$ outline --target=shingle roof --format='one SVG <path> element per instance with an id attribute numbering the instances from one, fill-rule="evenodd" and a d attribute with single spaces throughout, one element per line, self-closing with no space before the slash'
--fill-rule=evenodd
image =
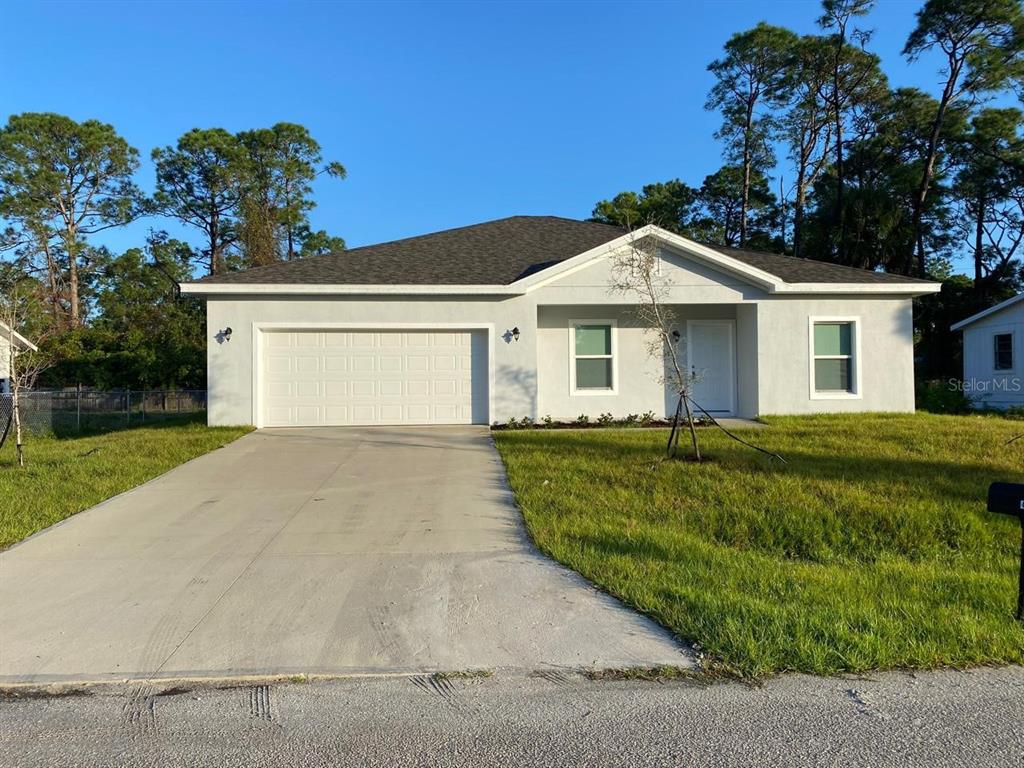
<path id="1" fill-rule="evenodd" d="M 552 217 L 517 216 L 504 219 L 378 244 L 355 248 L 331 254 L 204 278 L 201 282 L 229 283 L 411 285 L 504 285 L 622 236 L 626 231 L 609 225 Z"/>
<path id="2" fill-rule="evenodd" d="M 622 236 L 626 230 L 600 223 L 547 216 L 516 216 L 508 218 L 299 260 L 279 263 L 203 278 L 200 283 L 235 284 L 417 285 L 506 285 Z M 710 245 L 712 249 L 776 276 L 789 283 L 891 283 L 924 282 L 901 276 L 866 271 L 812 260 Z"/>
<path id="3" fill-rule="evenodd" d="M 812 259 L 795 257 L 772 253 L 734 248 L 706 243 L 702 244 L 722 254 L 739 260 L 750 266 L 773 275 L 788 283 L 857 283 L 874 284 L 897 283 L 916 283 L 929 284 L 931 281 L 894 274 L 865 270 Z"/>

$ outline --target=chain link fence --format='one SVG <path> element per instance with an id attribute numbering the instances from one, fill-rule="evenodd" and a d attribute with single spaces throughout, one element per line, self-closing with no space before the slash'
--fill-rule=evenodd
<path id="1" fill-rule="evenodd" d="M 129 390 L 107 391 L 77 390 L 24 392 L 19 396 L 22 427 L 25 431 L 33 433 L 53 433 L 59 435 L 114 429 L 154 422 L 206 411 L 206 390 L 154 390 L 139 391 Z M 11 394 L 0 394 L 0 435 L 8 424 L 13 407 Z"/>

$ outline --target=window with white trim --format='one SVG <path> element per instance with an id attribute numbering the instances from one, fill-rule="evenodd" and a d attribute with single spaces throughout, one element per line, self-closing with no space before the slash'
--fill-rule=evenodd
<path id="1" fill-rule="evenodd" d="M 1013 333 L 1000 333 L 993 336 L 993 369 L 998 371 L 1013 370 Z"/>
<path id="2" fill-rule="evenodd" d="M 614 391 L 615 386 L 614 353 L 613 338 L 614 324 L 600 321 L 590 321 L 572 324 L 571 353 L 572 392 L 577 393 L 597 393 Z"/>
<path id="3" fill-rule="evenodd" d="M 854 394 L 856 390 L 855 367 L 857 363 L 855 359 L 855 323 L 851 321 L 815 321 L 813 325 L 813 361 L 814 391 L 823 394 Z"/>

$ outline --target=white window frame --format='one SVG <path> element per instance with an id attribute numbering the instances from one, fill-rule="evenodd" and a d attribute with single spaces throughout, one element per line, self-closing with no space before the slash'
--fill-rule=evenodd
<path id="1" fill-rule="evenodd" d="M 809 392 L 811 400 L 849 400 L 862 398 L 862 377 L 863 359 L 861 351 L 861 318 L 857 316 L 809 316 L 808 321 L 808 350 Z M 852 341 L 852 353 L 850 358 L 853 365 L 852 392 L 834 391 L 816 391 L 815 372 L 815 361 L 814 332 L 815 324 L 842 323 L 851 325 Z M 847 356 L 819 356 L 823 359 L 839 359 Z"/>
<path id="2" fill-rule="evenodd" d="M 571 396 L 609 396 L 618 394 L 619 375 L 618 370 L 617 321 L 610 319 L 595 319 L 587 319 L 569 320 L 568 338 L 569 346 L 569 370 L 570 392 Z M 612 385 L 611 389 L 576 388 L 576 359 L 608 359 L 608 355 L 587 355 L 577 356 L 575 351 L 576 331 L 579 326 L 605 325 L 610 327 L 611 347 L 611 363 Z"/>
<path id="3" fill-rule="evenodd" d="M 991 340 L 992 344 L 991 351 L 992 356 L 991 361 L 991 367 L 994 374 L 1005 375 L 1013 372 L 1016 367 L 1016 362 L 1015 335 L 1012 329 L 1006 330 L 996 330 L 991 333 Z M 1010 343 L 1011 365 L 1007 368 L 997 368 L 996 341 L 997 336 L 1010 336 Z"/>

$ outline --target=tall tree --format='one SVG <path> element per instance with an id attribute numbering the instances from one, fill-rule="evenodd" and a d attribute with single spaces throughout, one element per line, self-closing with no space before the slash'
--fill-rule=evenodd
<path id="1" fill-rule="evenodd" d="M 592 220 L 614 225 L 630 230 L 649 224 L 654 224 L 667 230 L 684 235 L 688 233 L 691 220 L 695 213 L 697 192 L 691 187 L 677 179 L 669 181 L 645 185 L 639 194 L 629 191 L 620 193 L 610 200 L 601 200 L 593 209 Z"/>
<path id="2" fill-rule="evenodd" d="M 972 118 L 970 130 L 957 145 L 954 153 L 958 168 L 956 179 L 957 197 L 961 200 L 960 217 L 963 231 L 970 245 L 974 264 L 974 289 L 977 297 L 984 299 L 1003 293 L 1002 287 L 1006 280 L 1019 280 L 1020 258 L 1024 254 L 1024 114 L 1017 108 L 989 108 L 981 111 Z"/>
<path id="3" fill-rule="evenodd" d="M 926 143 L 935 99 L 917 89 L 898 89 L 871 107 L 858 122 L 857 135 L 846 142 L 845 175 L 841 203 L 835 164 L 831 166 L 814 187 L 815 209 L 807 220 L 807 246 L 817 257 L 864 269 L 880 269 L 907 274 L 911 266 L 905 259 L 906 249 L 913 245 L 912 203 L 923 147 Z M 947 187 L 942 183 L 941 192 L 929 201 L 930 220 L 925 236 L 934 252 L 940 252 L 949 247 Z M 840 204 L 845 227 L 840 240 L 833 225 Z M 958 119 L 949 124 L 950 131 L 962 123 Z M 945 165 L 940 180 L 946 181 Z"/>
<path id="4" fill-rule="evenodd" d="M 192 250 L 186 243 L 168 238 L 164 233 L 150 234 L 145 248 L 131 248 L 121 254 L 99 253 L 94 274 L 95 316 L 90 325 L 51 339 L 43 350 L 55 363 L 44 376 L 46 384 L 58 386 L 86 383 L 103 389 L 129 387 L 142 389 L 186 387 L 203 387 L 205 380 L 205 314 L 199 301 L 177 296 L 176 283 L 188 279 L 192 269 Z"/>
<path id="5" fill-rule="evenodd" d="M 17 223 L 41 244 L 59 240 L 67 274 L 68 323 L 73 327 L 81 325 L 83 318 L 80 296 L 81 269 L 86 268 L 87 238 L 98 231 L 125 224 L 144 211 L 143 196 L 131 179 L 138 166 L 138 152 L 116 133 L 113 127 L 95 120 L 76 122 L 67 117 L 51 113 L 25 113 L 10 117 L 6 126 L 0 131 L 0 216 Z"/>
<path id="6" fill-rule="evenodd" d="M 325 230 L 318 230 L 314 231 L 307 225 L 303 225 L 297 231 L 297 238 L 301 245 L 299 253 L 300 258 L 329 254 L 344 250 L 346 246 L 345 240 L 337 236 L 332 236 Z"/>
<path id="7" fill-rule="evenodd" d="M 100 273 L 96 302 L 100 312 L 95 325 L 98 331 L 111 338 L 109 379 L 133 382 L 142 388 L 195 386 L 205 379 L 205 314 L 199 301 L 178 296 L 176 283 L 187 280 L 191 271 L 190 250 L 185 243 L 169 238 L 163 233 L 150 234 L 146 249 L 133 248 L 108 262 Z"/>
<path id="8" fill-rule="evenodd" d="M 1021 86 L 1024 82 L 1024 15 L 1019 0 L 928 0 L 917 14 L 917 24 L 907 40 L 903 53 L 913 62 L 924 53 L 939 48 L 945 60 L 941 71 L 944 82 L 935 112 L 914 198 L 913 218 L 917 271 L 923 275 L 926 271 L 925 248 L 922 225 L 925 205 L 934 176 L 936 160 L 941 150 L 941 136 L 950 108 L 961 99 L 971 104 L 983 97 L 1011 85 Z"/>
<path id="9" fill-rule="evenodd" d="M 761 22 L 754 28 L 734 35 L 725 45 L 725 56 L 709 65 L 708 70 L 717 78 L 706 103 L 707 109 L 720 109 L 723 114 L 723 124 L 717 135 L 726 141 L 726 158 L 740 167 L 742 176 L 739 218 L 739 246 L 747 245 L 751 185 L 755 173 L 767 171 L 775 163 L 771 142 L 775 135 L 776 123 L 771 111 L 786 102 L 787 76 L 791 71 L 790 58 L 797 41 L 796 35 L 789 30 Z"/>
<path id="10" fill-rule="evenodd" d="M 793 71 L 790 103 L 781 121 L 784 135 L 789 148 L 789 155 L 795 166 L 793 233 L 793 254 L 798 257 L 804 257 L 804 232 L 809 193 L 828 164 L 833 138 L 833 123 L 829 106 L 824 97 L 828 91 L 832 76 L 829 65 L 832 60 L 832 51 L 828 41 L 822 37 L 808 35 L 800 39 L 791 64 Z"/>
<path id="11" fill-rule="evenodd" d="M 153 149 L 152 158 L 156 166 L 156 191 L 154 199 L 158 210 L 200 230 L 205 244 L 199 251 L 199 259 L 210 274 L 220 274 L 227 268 L 226 252 L 237 240 L 237 220 L 241 194 L 240 184 L 242 149 L 238 139 L 223 128 L 193 129 L 179 138 L 176 146 Z"/>
<path id="12" fill-rule="evenodd" d="M 19 227 L 10 229 L 6 245 L 0 247 L 0 251 L 7 250 L 13 251 L 14 257 L 11 262 L 28 275 L 39 280 L 45 295 L 42 305 L 46 307 L 53 329 L 65 326 L 69 312 L 66 276 L 63 266 L 67 261 L 61 248 L 60 241 L 54 238 L 48 223 L 35 216 L 31 216 L 19 222 Z"/>
<path id="13" fill-rule="evenodd" d="M 238 137 L 244 150 L 241 242 L 250 263 L 261 264 L 277 260 L 295 258 L 301 250 L 301 234 L 308 231 L 308 213 L 315 205 L 312 197 L 312 181 L 322 173 L 337 178 L 346 178 L 345 168 L 338 162 L 323 163 L 320 146 L 302 125 L 281 122 L 270 128 L 241 132 Z"/>
<path id="14" fill-rule="evenodd" d="M 701 212 L 690 225 L 691 236 L 698 240 L 733 247 L 743 247 L 740 235 L 744 195 L 747 199 L 748 215 L 748 237 L 745 246 L 767 250 L 781 250 L 781 245 L 773 236 L 777 211 L 777 202 L 769 187 L 767 178 L 758 171 L 754 170 L 747 184 L 741 166 L 725 166 L 706 177 L 698 193 Z"/>
<path id="15" fill-rule="evenodd" d="M 831 50 L 825 100 L 831 113 L 834 155 L 835 203 L 832 213 L 837 255 L 841 262 L 845 256 L 846 232 L 845 205 L 846 179 L 845 156 L 846 142 L 845 131 L 855 119 L 858 112 L 887 93 L 887 85 L 881 71 L 879 58 L 864 49 L 872 34 L 853 25 L 855 20 L 866 15 L 874 5 L 874 0 L 822 0 L 823 12 L 818 21 L 819 26 L 827 32 Z"/>

